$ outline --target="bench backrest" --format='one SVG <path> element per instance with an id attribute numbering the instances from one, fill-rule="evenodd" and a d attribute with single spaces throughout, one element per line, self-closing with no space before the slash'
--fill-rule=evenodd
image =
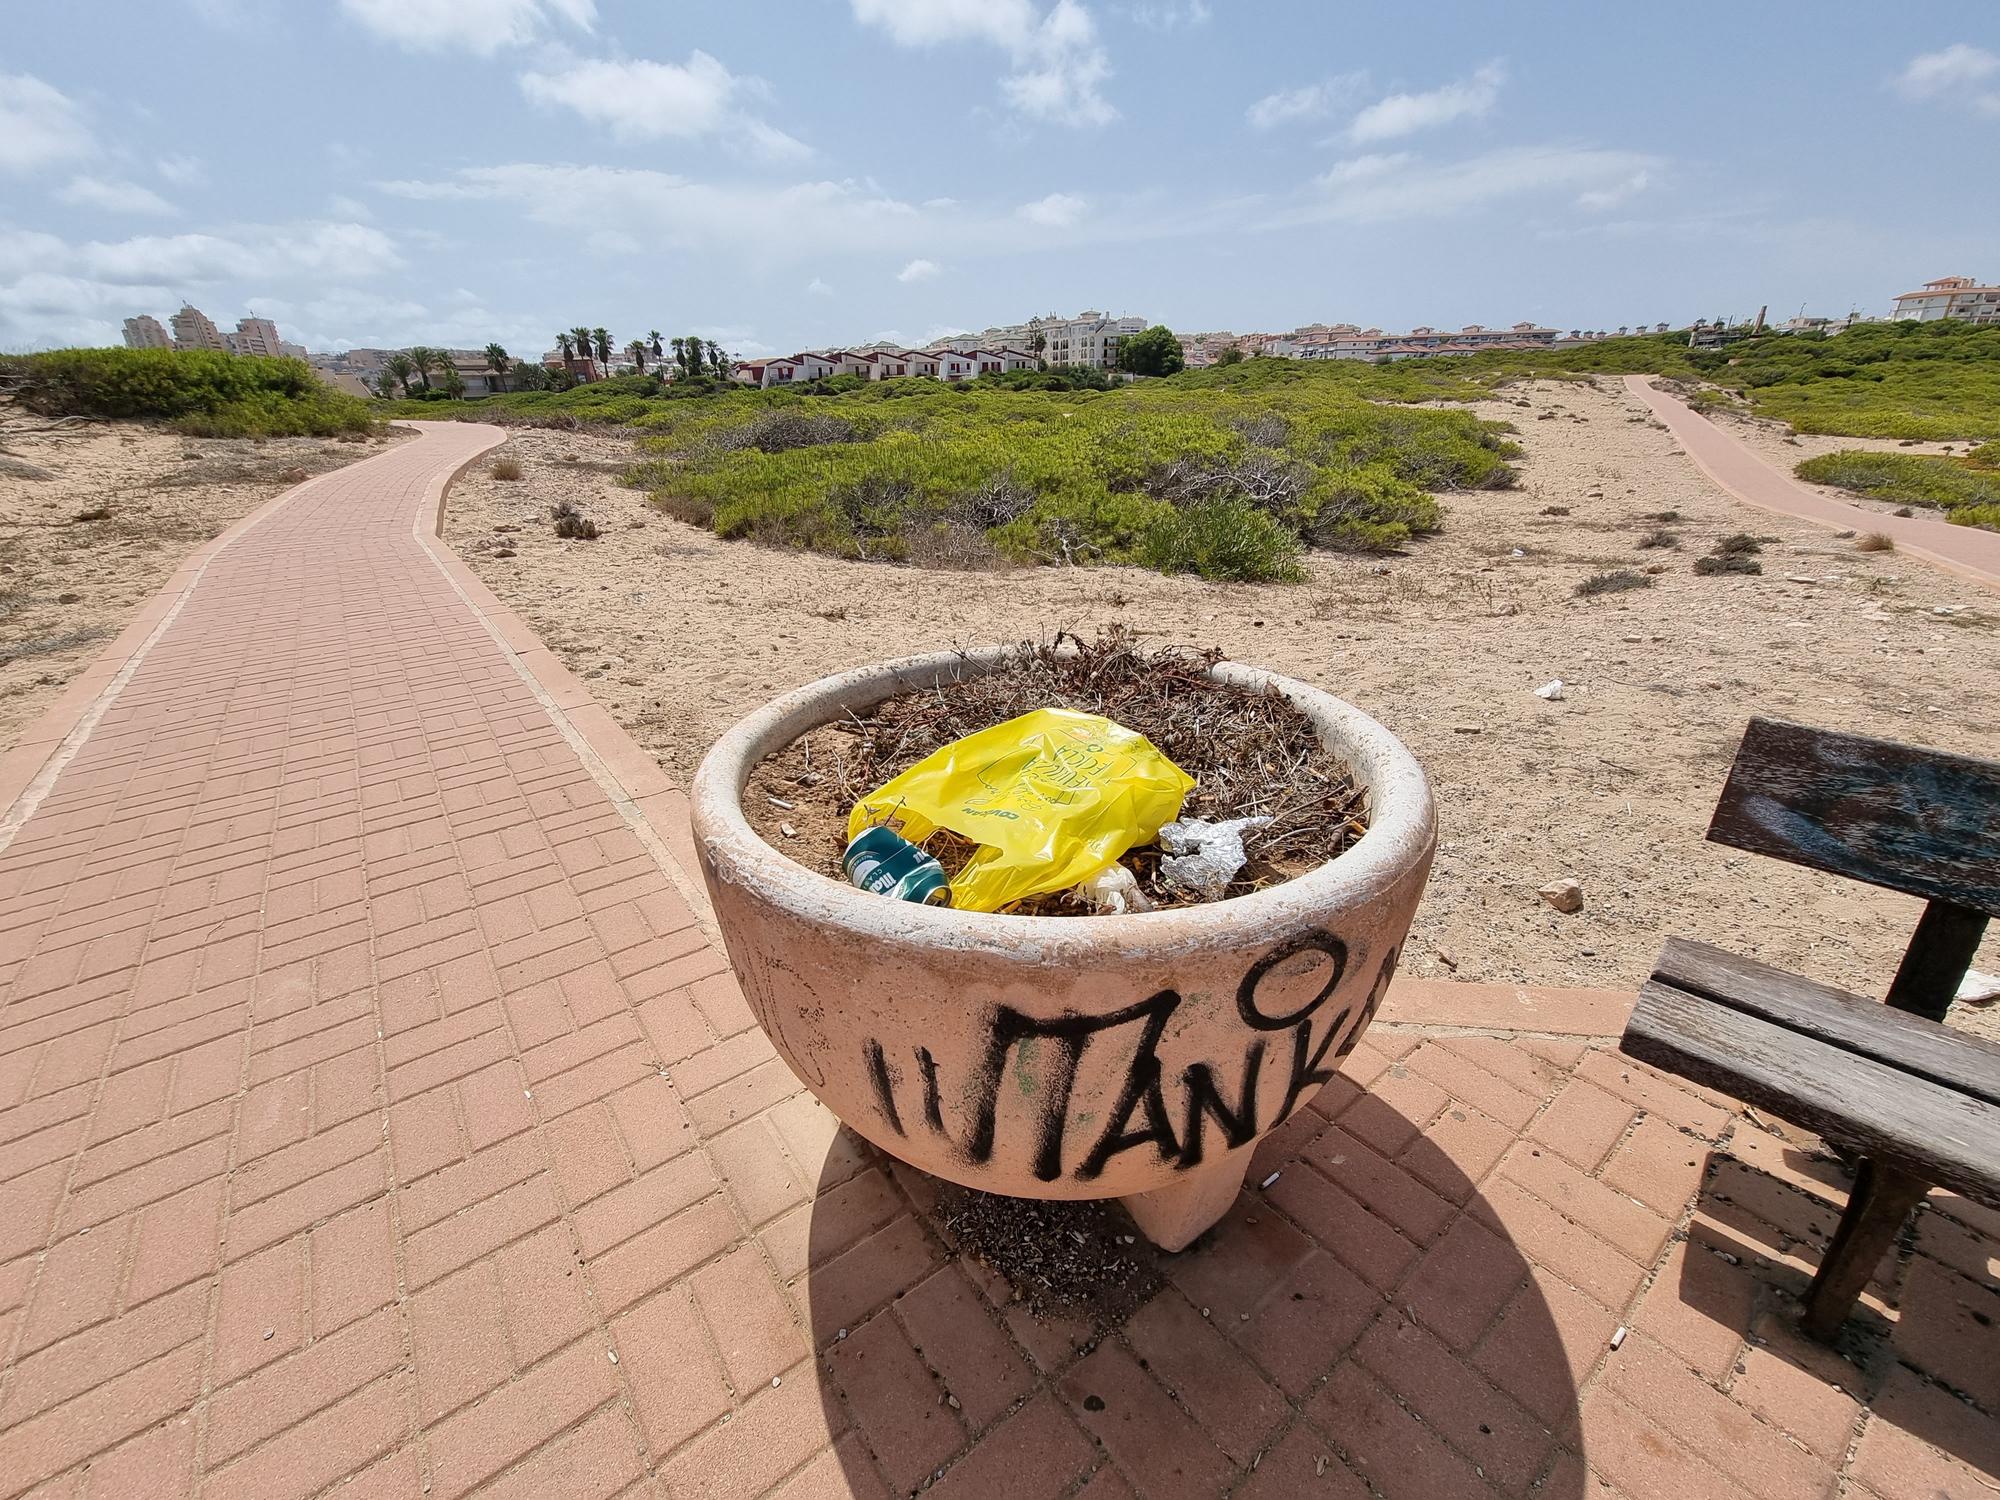
<path id="1" fill-rule="evenodd" d="M 1750 721 L 1708 831 L 1709 840 L 2000 918 L 2000 763 L 1757 717 Z"/>

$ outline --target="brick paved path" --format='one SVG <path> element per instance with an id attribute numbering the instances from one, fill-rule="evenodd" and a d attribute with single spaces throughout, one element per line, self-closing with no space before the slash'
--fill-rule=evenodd
<path id="1" fill-rule="evenodd" d="M 2000 1464 L 1995 1215 L 1942 1200 L 1874 1291 L 1846 1361 L 1798 1342 L 1787 1321 L 1834 1218 L 1832 1165 L 1727 1107 L 1618 1058 L 1599 1036 L 1622 1019 L 1599 1000 L 1448 986 L 1401 986 L 1347 1074 L 1265 1146 L 1255 1191 L 1123 1321 L 1038 1320 L 952 1242 L 936 1186 L 844 1136 L 771 1054 L 635 809 L 672 810 L 635 755 L 494 603 L 412 535 L 435 505 L 427 489 L 497 435 L 447 423 L 390 453 L 308 484 L 215 558 L 0 857 L 0 1492 L 72 1497 L 885 1495 L 933 1485 L 950 1496 L 1303 1495 L 1646 1497 L 1985 1495 Z M 1542 1034 L 1469 1034 L 1518 1013 Z"/>

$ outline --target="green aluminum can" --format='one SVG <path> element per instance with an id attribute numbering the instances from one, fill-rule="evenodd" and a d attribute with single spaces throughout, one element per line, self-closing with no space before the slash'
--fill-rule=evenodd
<path id="1" fill-rule="evenodd" d="M 940 863 L 920 847 L 906 840 L 886 825 L 875 825 L 865 829 L 849 843 L 843 857 L 843 868 L 851 884 L 863 890 L 917 903 L 950 904 L 949 884 Z"/>

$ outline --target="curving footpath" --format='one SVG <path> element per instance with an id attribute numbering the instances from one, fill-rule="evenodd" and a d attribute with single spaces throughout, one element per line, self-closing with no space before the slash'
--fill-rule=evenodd
<path id="1" fill-rule="evenodd" d="M 1617 1057 L 1618 996 L 1497 986 L 1400 984 L 1345 1071 L 1265 1143 L 1239 1207 L 1113 1325 L 1029 1317 L 1001 1279 L 954 1253 L 935 1185 L 843 1135 L 765 1044 L 702 922 L 678 791 L 434 535 L 449 480 L 503 434 L 445 422 L 394 450 L 298 487 L 200 553 L 0 768 L 0 1498 L 589 1497 L 1054 1496 L 1522 1495 L 1870 1495 L 1969 1492 L 2000 1465 L 2000 1398 L 1979 1281 L 1999 1217 L 1941 1199 L 1871 1296 L 1898 1321 L 1865 1372 L 1797 1346 L 1782 1322 L 1823 1241 L 1839 1178 L 1719 1100 Z"/>
<path id="2" fill-rule="evenodd" d="M 1755 454 L 1751 449 L 1642 375 L 1626 375 L 1624 384 L 1667 426 L 1700 470 L 1737 500 L 1757 508 L 1839 530 L 1878 531 L 1893 537 L 1899 551 L 1918 556 L 1960 577 L 1990 588 L 2000 589 L 2000 533 L 1920 516 L 1902 517 L 1853 505 L 1821 495 Z"/>

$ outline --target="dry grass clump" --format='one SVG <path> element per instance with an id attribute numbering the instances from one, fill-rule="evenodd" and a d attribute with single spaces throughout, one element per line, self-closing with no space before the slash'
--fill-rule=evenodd
<path id="1" fill-rule="evenodd" d="M 1680 539 L 1679 534 L 1660 526 L 1644 534 L 1635 543 L 1640 550 L 1677 548 Z"/>
<path id="2" fill-rule="evenodd" d="M 1863 534 L 1857 538 L 1854 545 L 1856 550 L 1864 552 L 1891 552 L 1895 550 L 1894 539 L 1887 534 L 1877 531 Z"/>
<path id="3" fill-rule="evenodd" d="M 1364 796 L 1347 767 L 1321 744 L 1310 722 L 1281 695 L 1220 683 L 1207 674 L 1221 652 L 1180 647 L 1143 652 L 1126 629 L 1110 627 L 1092 644 L 1063 632 L 1047 643 L 1024 643 L 1010 665 L 983 676 L 901 696 L 795 742 L 759 767 L 745 796 L 746 812 L 762 834 L 810 867 L 840 880 L 847 817 L 854 803 L 940 747 L 1037 708 L 1060 707 L 1098 714 L 1143 735 L 1198 782 L 1181 815 L 1215 820 L 1268 814 L 1274 823 L 1246 838 L 1250 860 L 1224 895 L 1235 896 L 1293 877 L 1336 856 L 1365 831 Z M 1149 897 L 1161 906 L 1188 905 L 1197 898 L 1158 879 L 1158 849 L 1134 849 L 1124 859 Z M 976 846 L 941 832 L 927 846 L 951 874 L 961 868 Z M 1075 914 L 1057 892 L 1014 908 L 1028 914 Z"/>
<path id="4" fill-rule="evenodd" d="M 511 457 L 503 457 L 495 460 L 490 469 L 490 474 L 493 479 L 503 481 L 519 481 L 523 475 L 522 466 L 518 459 Z"/>
<path id="5" fill-rule="evenodd" d="M 1655 585 L 1655 578 L 1647 574 L 1621 569 L 1593 575 L 1578 584 L 1574 592 L 1579 597 L 1590 597 L 1649 588 Z"/>
<path id="6" fill-rule="evenodd" d="M 600 534 L 597 524 L 582 513 L 572 501 L 564 499 L 556 502 L 551 506 L 555 534 L 559 539 L 596 540 Z"/>

